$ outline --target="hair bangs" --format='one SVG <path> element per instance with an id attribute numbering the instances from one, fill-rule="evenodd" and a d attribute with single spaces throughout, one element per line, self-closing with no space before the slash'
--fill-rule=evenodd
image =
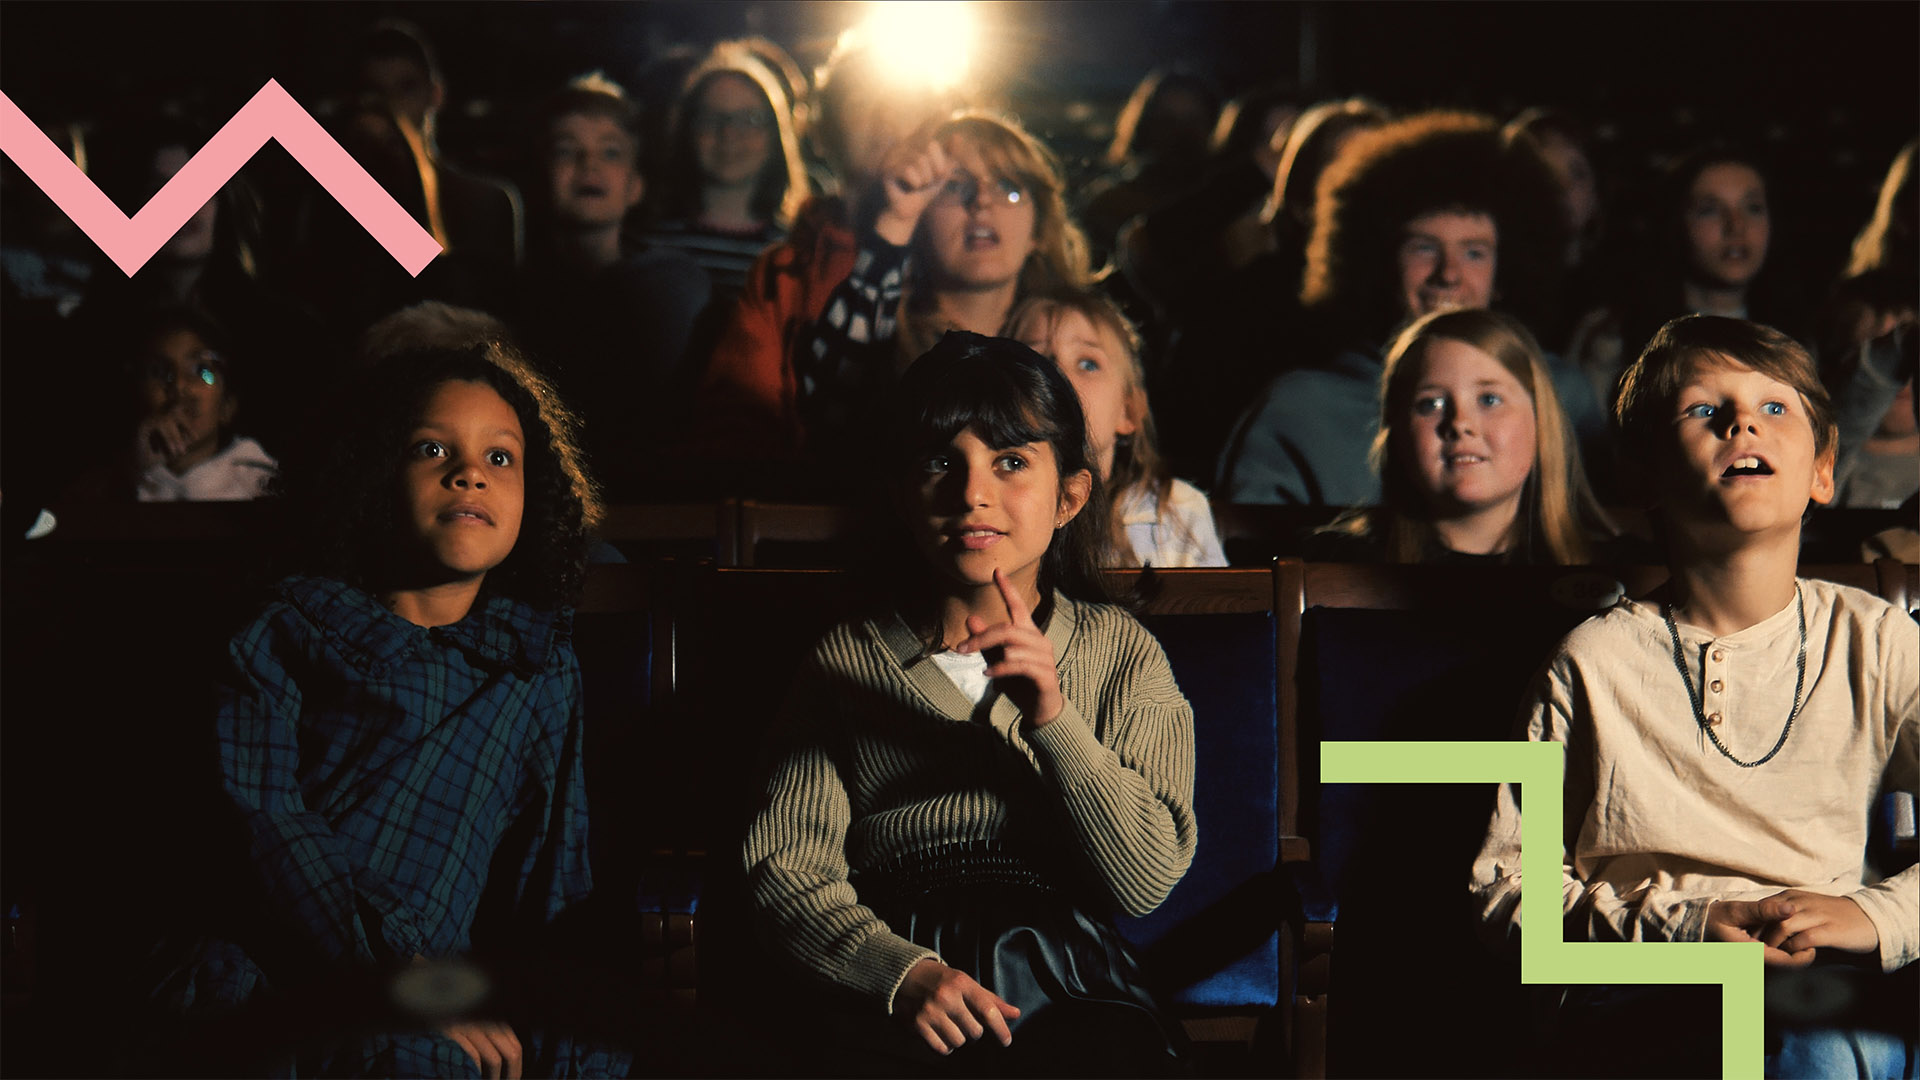
<path id="1" fill-rule="evenodd" d="M 1012 378 L 1007 368 L 955 368 L 934 386 L 919 410 L 912 444 L 922 451 L 946 447 L 962 432 L 972 428 L 989 446 L 998 449 L 1051 441 L 1059 433 L 1037 415 L 1028 398 L 1028 390 Z"/>

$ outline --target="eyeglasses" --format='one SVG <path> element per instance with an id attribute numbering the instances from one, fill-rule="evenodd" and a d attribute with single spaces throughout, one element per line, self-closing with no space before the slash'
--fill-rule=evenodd
<path id="1" fill-rule="evenodd" d="M 224 360 L 216 353 L 208 349 L 195 357 L 187 385 L 192 386 L 196 384 L 211 388 L 218 386 L 224 381 Z M 142 377 L 148 382 L 171 386 L 179 383 L 179 374 L 173 362 L 162 358 L 155 358 L 145 362 L 141 369 Z"/>
<path id="2" fill-rule="evenodd" d="M 995 178 L 984 185 L 969 173 L 959 172 L 946 182 L 939 196 L 940 200 L 953 202 L 963 206 L 972 206 L 979 200 L 983 189 L 988 193 L 987 202 L 992 203 L 1019 204 L 1026 196 L 1025 188 L 1017 182 L 1003 178 Z"/>
<path id="3" fill-rule="evenodd" d="M 775 117 L 768 110 L 746 110 L 735 112 L 699 112 L 693 116 L 693 127 L 699 132 L 709 134 L 720 134 L 732 127 L 749 132 L 765 132 L 775 127 Z"/>

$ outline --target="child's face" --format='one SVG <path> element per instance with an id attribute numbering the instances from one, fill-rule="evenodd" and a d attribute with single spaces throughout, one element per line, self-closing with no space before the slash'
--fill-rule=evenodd
<path id="1" fill-rule="evenodd" d="M 506 559 L 516 543 L 524 509 L 524 434 L 515 410 L 492 388 L 482 383 L 450 381 L 440 385 L 428 399 L 408 439 L 403 476 L 407 528 L 433 572 L 450 580 L 479 579 Z"/>
<path id="2" fill-rule="evenodd" d="M 1131 361 L 1124 345 L 1112 330 L 1096 324 L 1080 311 L 1064 307 L 1037 306 L 1028 310 L 1010 331 L 1011 336 L 1054 362 L 1075 386 L 1085 417 L 1088 438 L 1104 480 L 1112 473 L 1117 437 L 1138 431 L 1136 394 L 1131 380 Z"/>
<path id="3" fill-rule="evenodd" d="M 1498 250 L 1498 234 L 1495 221 L 1487 214 L 1442 211 L 1419 216 L 1406 225 L 1396 258 L 1404 313 L 1409 319 L 1451 308 L 1483 309 L 1489 307 L 1493 298 Z"/>
<path id="4" fill-rule="evenodd" d="M 1689 189 L 1685 220 L 1693 275 L 1706 285 L 1724 288 L 1744 288 L 1761 271 L 1771 238 L 1765 182 L 1753 168 L 1739 163 L 1720 163 L 1704 169 Z"/>
<path id="5" fill-rule="evenodd" d="M 186 431 L 187 449 L 172 465 L 193 464 L 212 456 L 218 449 L 222 429 L 232 421 L 237 402 L 228 394 L 228 379 L 224 363 L 193 330 L 182 328 L 161 334 L 151 344 L 143 358 L 138 387 L 139 401 L 147 418 L 170 417 L 178 420 Z"/>
<path id="6" fill-rule="evenodd" d="M 727 73 L 707 79 L 689 121 L 694 132 L 693 145 L 702 177 L 708 183 L 724 187 L 736 187 L 757 181 L 771 157 L 776 135 L 775 117 L 758 86 L 743 76 Z"/>
<path id="7" fill-rule="evenodd" d="M 218 197 L 208 199 L 166 243 L 159 252 L 163 258 L 192 262 L 207 259 L 213 253 L 218 216 Z M 156 193 L 167 183 L 192 159 L 192 149 L 182 146 L 170 145 L 160 149 L 154 156 L 151 171 L 153 189 Z"/>
<path id="8" fill-rule="evenodd" d="M 1545 133 L 1538 140 L 1542 157 L 1559 182 L 1564 194 L 1570 231 L 1578 236 L 1598 214 L 1599 204 L 1596 179 L 1590 162 L 1580 147 L 1569 139 L 1557 134 Z"/>
<path id="9" fill-rule="evenodd" d="M 554 121 L 549 130 L 548 188 L 557 218 L 578 226 L 618 226 L 644 195 L 644 183 L 638 169 L 636 140 L 610 117 L 586 114 L 568 114 Z"/>
<path id="10" fill-rule="evenodd" d="M 998 176 L 986 166 L 977 148 L 965 140 L 953 139 L 947 148 L 958 167 L 925 211 L 920 228 L 932 258 L 935 278 L 942 286 L 964 290 L 1002 287 L 1014 283 L 1035 247 L 1037 222 L 1034 200 L 1016 181 Z"/>
<path id="11" fill-rule="evenodd" d="M 1816 455 L 1815 436 L 1805 403 L 1794 388 L 1728 359 L 1697 361 L 1671 410 L 1677 460 L 1661 476 L 1661 505 L 1677 528 L 1754 535 L 1798 528 L 1810 499 L 1825 504 L 1834 494 L 1832 451 Z"/>
<path id="12" fill-rule="evenodd" d="M 992 447 L 971 427 L 957 434 L 945 449 L 929 457 L 909 483 L 904 505 L 915 540 L 938 574 L 950 584 L 969 590 L 993 587 L 993 570 L 1002 570 L 1018 588 L 1036 588 L 1039 567 L 1056 530 L 1083 507 L 1091 490 L 1091 474 L 1083 470 L 1061 481 L 1052 448 L 1046 441 L 1011 447 Z"/>
<path id="13" fill-rule="evenodd" d="M 1438 512 L 1452 514 L 1511 506 L 1517 514 L 1524 487 L 1536 461 L 1537 438 L 1534 402 L 1520 381 L 1491 355 L 1468 343 L 1437 337 L 1425 345 L 1421 373 L 1405 423 L 1414 482 Z"/>
<path id="14" fill-rule="evenodd" d="M 369 58 L 361 64 L 360 85 L 363 90 L 376 96 L 417 128 L 424 130 L 429 114 L 437 111 L 443 102 L 444 87 L 434 80 L 430 72 L 413 60 L 397 56 Z"/>

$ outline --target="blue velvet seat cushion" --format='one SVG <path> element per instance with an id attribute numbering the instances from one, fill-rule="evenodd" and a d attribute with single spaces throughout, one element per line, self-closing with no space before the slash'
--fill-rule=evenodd
<path id="1" fill-rule="evenodd" d="M 1421 612 L 1313 607 L 1304 614 L 1300 671 L 1302 822 L 1322 878 L 1337 904 L 1359 889 L 1390 887 L 1410 873 L 1459 874 L 1445 885 L 1463 890 L 1471 857 L 1484 833 L 1492 806 L 1491 787 L 1474 785 L 1318 785 L 1320 741 L 1506 741 L 1517 737 L 1519 709 L 1532 678 L 1557 643 L 1585 614 L 1544 606 L 1496 612 Z"/>
<path id="2" fill-rule="evenodd" d="M 1145 918 L 1121 918 L 1120 931 L 1143 950 L 1151 974 L 1172 976 L 1163 993 L 1176 1003 L 1217 1007 L 1272 1006 L 1279 1000 L 1279 946 L 1273 876 L 1278 856 L 1278 767 L 1276 627 L 1271 613 L 1258 612 L 1151 616 L 1142 620 L 1164 647 L 1178 683 L 1195 710 L 1195 809 L 1200 835 L 1193 866 L 1162 906 Z"/>

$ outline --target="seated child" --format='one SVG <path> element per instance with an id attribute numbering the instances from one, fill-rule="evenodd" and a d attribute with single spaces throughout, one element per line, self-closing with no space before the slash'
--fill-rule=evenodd
<path id="1" fill-rule="evenodd" d="M 233 427 L 240 401 L 233 388 L 231 356 L 214 344 L 223 340 L 212 324 L 182 308 L 156 314 L 139 332 L 131 369 L 135 417 L 130 447 L 118 460 L 81 476 L 69 491 L 70 498 L 145 502 L 250 500 L 265 494 L 277 471 L 277 463 L 255 439 L 235 436 Z"/>
<path id="2" fill-rule="evenodd" d="M 695 342 L 696 326 L 712 295 L 709 276 L 682 250 L 637 242 L 625 226 L 645 195 L 639 108 L 618 85 L 595 73 L 574 79 L 543 103 L 538 119 L 538 176 L 528 263 L 519 276 L 508 320 L 533 356 L 552 368 L 557 386 L 580 413 L 596 471 L 614 500 L 642 501 L 657 492 L 651 457 L 664 429 L 679 418 L 691 372 L 683 369 Z"/>
<path id="3" fill-rule="evenodd" d="M 1875 881 L 1864 869 L 1870 810 L 1881 792 L 1914 790 L 1920 746 L 1920 632 L 1908 614 L 1863 591 L 1796 576 L 1801 524 L 1809 503 L 1832 499 L 1835 429 L 1831 406 L 1805 350 L 1778 331 L 1738 319 L 1694 315 L 1668 322 L 1625 376 L 1615 414 L 1635 471 L 1651 489 L 1672 575 L 1661 595 L 1622 603 L 1570 633 L 1544 671 L 1526 715 L 1527 738 L 1566 743 L 1563 894 L 1568 933 L 1591 940 L 1758 941 L 1771 972 L 1845 957 L 1894 973 L 1920 956 L 1920 868 Z M 1904 1037 L 1865 1029 L 1776 1031 L 1771 1075 L 1854 1075 L 1912 1075 L 1913 1029 Z M 1520 889 L 1520 792 L 1505 784 L 1471 880 L 1481 916 L 1491 927 L 1518 929 Z M 1664 1010 L 1654 1006 L 1635 1019 L 1636 1039 L 1595 1041 L 1591 1054 L 1629 1052 L 1654 1044 Z M 1718 1049 L 1711 1018 L 1689 1011 L 1677 1021 Z M 1611 1069 L 1673 1076 L 1682 1065 L 1668 1057 Z"/>
<path id="4" fill-rule="evenodd" d="M 247 842 L 257 893 L 245 916 L 177 973 L 162 993 L 176 1004 L 231 1005 L 368 968 L 397 967 L 472 951 L 513 952 L 590 891 L 579 669 L 570 641 L 570 621 L 599 497 L 577 464 L 571 416 L 522 358 L 496 343 L 395 357 L 380 368 L 378 394 L 364 394 L 323 467 L 290 483 L 291 516 L 308 524 L 307 576 L 284 580 L 274 601 L 230 643 L 216 721 L 222 787 Z M 607 1052 L 504 1021 L 454 1021 L 437 1033 L 340 1034 L 325 1046 L 302 1046 L 289 1064 L 297 1074 L 438 1076 L 601 1075 L 622 1064 Z"/>
<path id="5" fill-rule="evenodd" d="M 1454 309 L 1423 316 L 1401 333 L 1389 350 L 1382 382 L 1379 429 L 1370 453 L 1381 480 L 1382 506 L 1352 509 L 1308 540 L 1304 553 L 1309 560 L 1339 562 L 1577 564 L 1591 562 L 1600 549 L 1615 549 L 1614 529 L 1590 492 L 1574 436 L 1534 337 L 1516 319 L 1485 309 Z"/>
<path id="6" fill-rule="evenodd" d="M 1092 291 L 1072 291 L 1038 297 L 1020 306 L 1010 318 L 1008 334 L 1056 363 L 1078 392 L 1101 477 L 1111 494 L 1113 510 L 1113 545 L 1119 564 L 1170 567 L 1227 566 L 1205 494 L 1166 470 L 1160 457 L 1140 359 L 1140 339 L 1134 327 L 1111 301 Z"/>
<path id="7" fill-rule="evenodd" d="M 763 940 L 807 986 L 769 999 L 805 1002 L 794 1039 L 830 1054 L 827 1076 L 870 1067 L 878 1074 L 1153 1075 L 1179 1071 L 1184 1037 L 1157 1009 L 1132 952 L 1109 920 L 1115 911 L 1139 915 L 1156 908 L 1186 872 L 1194 852 L 1192 713 L 1158 644 L 1127 611 L 1108 602 L 1095 558 L 1108 528 L 1076 395 L 1057 367 L 1015 342 L 952 331 L 906 372 L 881 415 L 875 478 L 893 499 L 890 558 L 876 561 L 875 598 L 867 617 L 843 623 L 821 640 L 791 689 L 774 742 L 774 765 L 743 850 L 748 892 Z"/>

